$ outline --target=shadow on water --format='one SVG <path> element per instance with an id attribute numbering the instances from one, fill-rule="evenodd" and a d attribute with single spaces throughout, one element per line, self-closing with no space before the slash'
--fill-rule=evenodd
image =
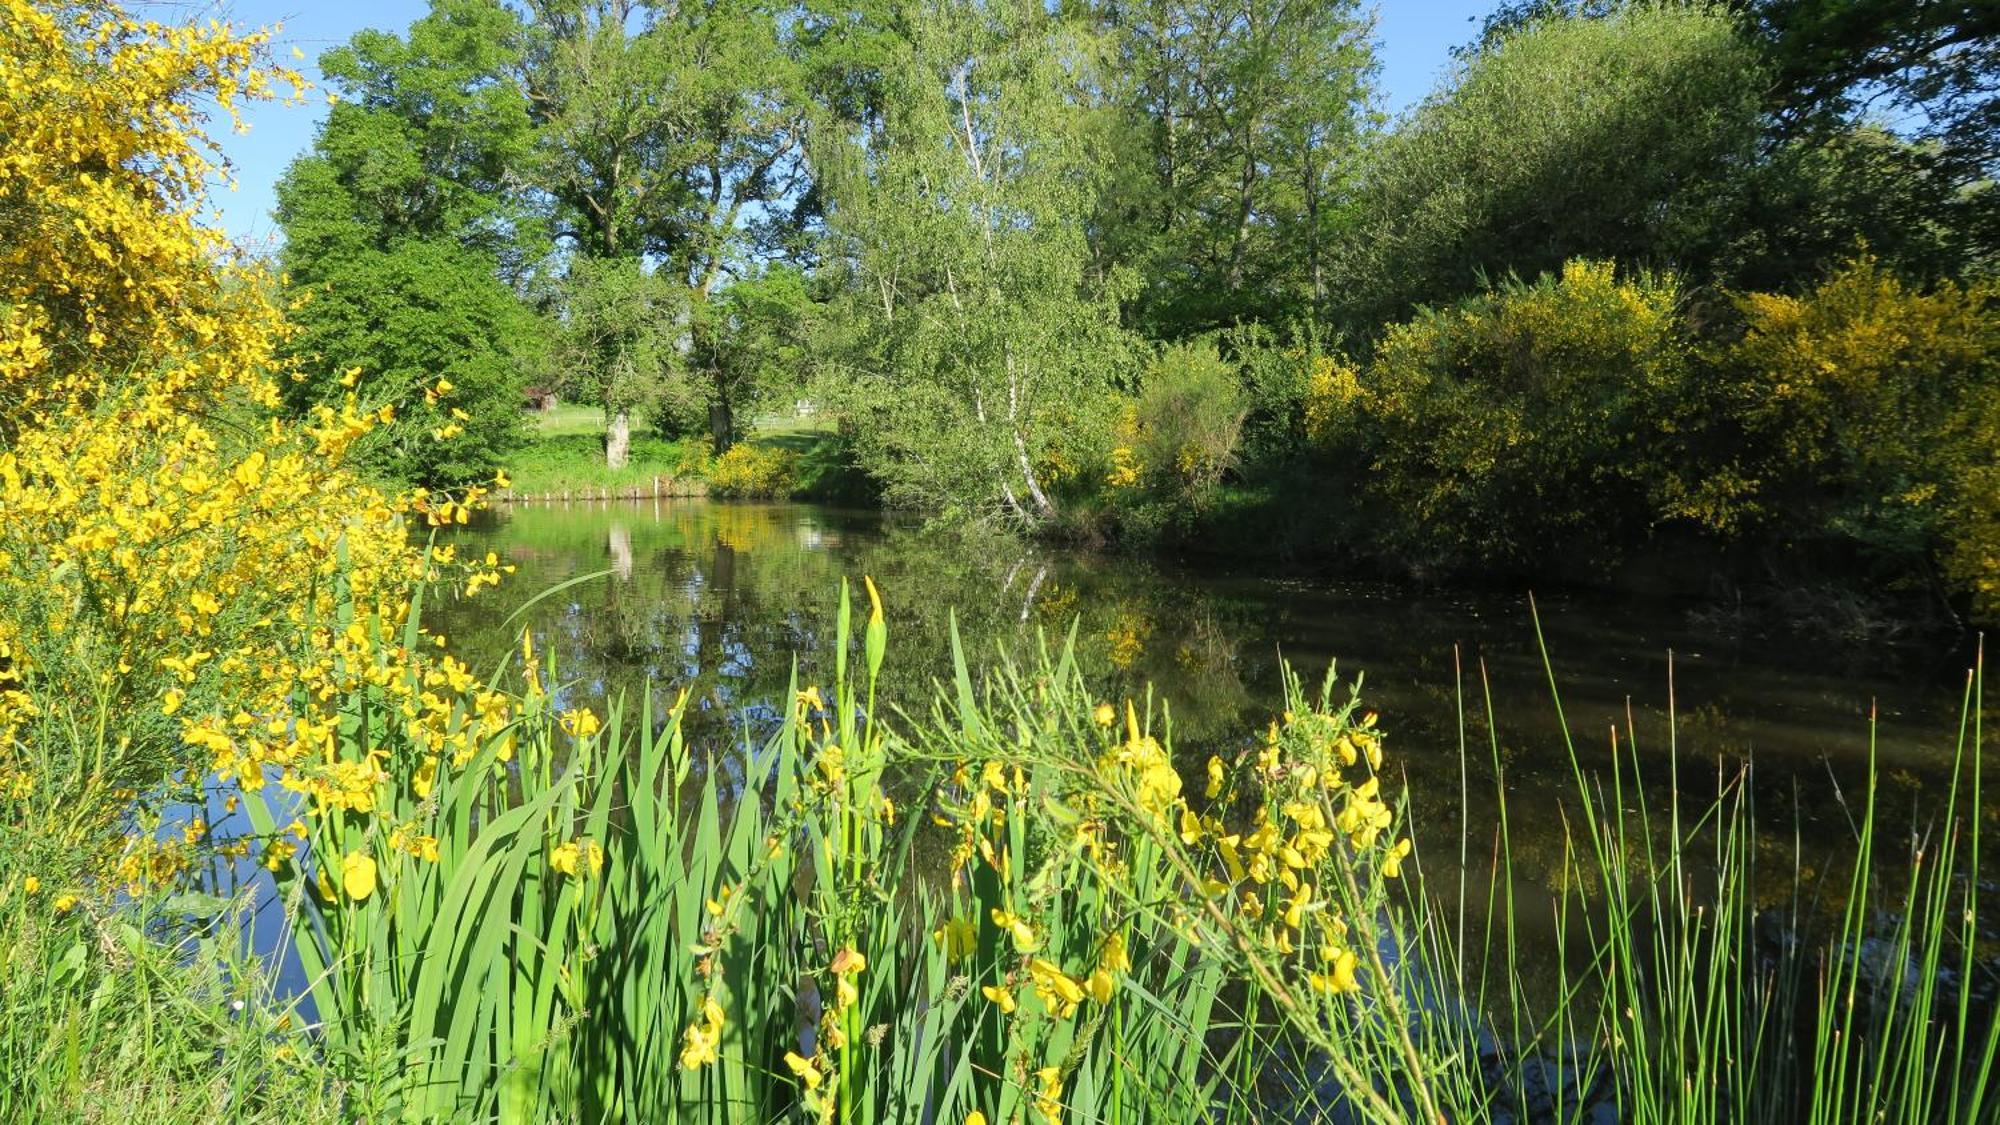
<path id="1" fill-rule="evenodd" d="M 795 658 L 802 685 L 828 680 L 838 580 L 870 574 L 884 591 L 894 639 L 883 688 L 891 706 L 923 706 L 934 675 L 949 666 L 949 615 L 954 614 L 974 658 L 1075 627 L 1085 665 L 1102 669 L 1106 697 L 1152 690 L 1172 704 L 1175 742 L 1188 757 L 1232 749 L 1272 718 L 1281 657 L 1313 677 L 1336 659 L 1343 678 L 1365 674 L 1364 699 L 1383 714 L 1427 831 L 1457 833 L 1459 676 L 1487 679 L 1496 706 L 1498 757 L 1517 801 L 1574 786 L 1525 597 L 1415 593 L 1379 584 L 1270 578 L 1076 553 L 1006 538 L 939 534 L 877 514 L 795 505 L 663 500 L 516 506 L 491 513 L 462 534 L 461 548 L 496 552 L 519 569 L 498 591 L 437 607 L 431 618 L 475 668 L 492 668 L 511 651 L 524 624 L 560 662 L 569 706 L 652 690 L 660 704 L 686 686 L 699 702 L 693 737 L 741 739 L 744 709 L 776 700 L 787 688 Z M 1859 785 L 1871 707 L 1880 709 L 1880 766 L 1897 798 L 1918 801 L 1947 767 L 1967 654 L 1956 640 L 1925 650 L 1849 650 L 1785 641 L 1742 641 L 1697 628 L 1684 607 L 1649 602 L 1543 597 L 1539 611 L 1576 744 L 1604 746 L 1613 727 L 1637 737 L 1650 765 L 1665 767 L 1667 663 L 1675 667 L 1681 769 L 1752 760 L 1775 801 L 1795 782 L 1823 792 L 1831 779 Z M 510 627 L 501 624 L 527 597 L 582 574 L 611 572 L 537 604 Z M 1805 804 L 1806 829 L 1846 830 L 1836 806 Z M 1467 736 L 1482 749 L 1489 735 L 1475 714 Z"/>
<path id="2" fill-rule="evenodd" d="M 893 640 L 881 687 L 886 706 L 923 711 L 949 658 L 953 614 L 973 662 L 1074 630 L 1084 666 L 1100 669 L 1107 700 L 1151 690 L 1171 705 L 1172 737 L 1185 772 L 1246 747 L 1274 716 L 1283 660 L 1315 679 L 1334 660 L 1388 729 L 1391 770 L 1403 774 L 1430 887 L 1465 886 L 1467 916 L 1482 917 L 1490 894 L 1553 905 L 1569 889 L 1562 803 L 1577 787 L 1525 596 L 1416 593 L 1380 584 L 1281 578 L 1074 552 L 997 536 L 937 533 L 885 515 L 811 506 L 662 499 L 516 506 L 487 513 L 457 535 L 460 550 L 496 553 L 519 569 L 497 591 L 433 604 L 426 613 L 460 656 L 483 674 L 510 658 L 525 627 L 559 670 L 558 706 L 598 706 L 651 691 L 659 714 L 685 688 L 693 697 L 684 728 L 697 752 L 760 741 L 777 720 L 795 671 L 800 686 L 831 681 L 838 582 L 869 574 L 883 590 Z M 1675 777 L 1695 801 L 1744 768 L 1772 847 L 1834 855 L 1851 835 L 1850 796 L 1866 783 L 1869 710 L 1877 709 L 1881 805 L 1917 825 L 1949 773 L 1967 654 L 1950 640 L 1930 650 L 1848 650 L 1791 642 L 1742 640 L 1703 629 L 1682 605 L 1588 597 L 1543 598 L 1538 606 L 1570 730 L 1587 766 L 1614 731 L 1637 741 L 1638 784 L 1658 793 Z M 1545 953 L 1523 959 L 1527 990 L 1558 987 L 1556 923 L 1517 935 Z M 1510 812 L 1511 883 L 1494 883 L 1501 791 Z M 256 923 L 259 948 L 276 948 L 283 909 L 263 891 Z M 1461 727 L 1458 702 L 1491 692 L 1495 729 L 1471 706 Z M 599 571 L 605 576 L 569 587 L 507 619 L 535 594 Z M 219 836 L 242 817 L 218 806 L 207 811 Z M 1671 741 L 1666 686 L 1671 658 L 1678 707 Z M 1547 1082 L 1579 1081 L 1558 1061 L 1548 1062 Z"/>

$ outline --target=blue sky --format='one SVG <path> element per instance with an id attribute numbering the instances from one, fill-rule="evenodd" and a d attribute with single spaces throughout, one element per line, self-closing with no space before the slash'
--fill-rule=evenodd
<path id="1" fill-rule="evenodd" d="M 246 117 L 250 132 L 232 135 L 225 126 L 217 129 L 223 148 L 236 168 L 236 188 L 218 186 L 212 200 L 231 239 L 252 248 L 268 247 L 276 236 L 271 214 L 274 184 L 294 157 L 309 146 L 326 107 L 323 95 L 315 92 L 304 106 L 261 105 Z M 156 19 L 172 14 L 196 19 L 223 18 L 240 25 L 263 26 L 282 23 L 277 56 L 291 62 L 290 48 L 296 46 L 307 58 L 296 64 L 308 78 L 318 81 L 317 56 L 365 27 L 401 31 L 428 7 L 423 0 L 184 0 L 144 5 Z M 1425 95 L 1446 72 L 1451 48 L 1470 39 L 1480 19 L 1497 0 L 1381 0 L 1377 28 L 1381 92 L 1386 109 L 1398 112 Z"/>

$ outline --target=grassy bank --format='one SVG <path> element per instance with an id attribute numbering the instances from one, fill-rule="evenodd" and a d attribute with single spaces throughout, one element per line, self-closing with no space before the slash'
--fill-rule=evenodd
<path id="1" fill-rule="evenodd" d="M 639 423 L 633 427 L 628 465 L 613 470 L 604 463 L 604 416 L 599 408 L 567 405 L 534 416 L 535 438 L 509 457 L 506 472 L 510 485 L 503 495 L 526 500 L 661 495 L 720 495 L 759 499 L 805 499 L 862 504 L 872 499 L 872 487 L 857 468 L 841 436 L 828 424 L 785 416 L 761 418 L 729 454 L 715 458 L 706 439 L 694 437 L 666 439 Z"/>

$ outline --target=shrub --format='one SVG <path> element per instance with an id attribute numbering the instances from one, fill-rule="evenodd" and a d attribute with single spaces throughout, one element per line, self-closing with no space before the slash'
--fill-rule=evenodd
<path id="1" fill-rule="evenodd" d="M 292 423 L 279 415 L 282 366 L 272 356 L 288 331 L 267 276 L 230 258 L 220 235 L 193 224 L 193 203 L 213 168 L 206 143 L 186 125 L 289 76 L 262 69 L 263 36 L 137 24 L 109 5 L 86 5 L 61 19 L 9 0 L 0 19 L 0 72 L 27 77 L 0 92 L 0 133 L 12 141 L 0 171 L 0 272 L 11 286 L 0 316 L 0 791 L 0 851 L 34 878 L 144 885 L 179 873 L 201 832 L 163 842 L 144 830 L 122 834 L 178 778 L 191 788 L 206 772 L 310 790 L 376 769 L 367 747 L 333 745 L 343 720 L 328 705 L 368 653 L 422 681 L 443 674 L 413 621 L 413 587 L 447 560 L 412 537 L 410 524 L 462 522 L 465 497 L 383 494 L 347 470 L 343 458 L 387 416 L 350 398 Z M 412 727 L 443 732 L 406 697 Z M 490 562 L 470 588 L 498 580 Z"/>
<path id="2" fill-rule="evenodd" d="M 1908 286 L 1864 255 L 1801 296 L 1751 293 L 1737 297 L 1745 333 L 1718 355 L 1754 458 L 1747 468 L 1756 478 L 1754 515 L 1788 537 L 1831 535 L 1889 559 L 1941 555 L 1949 575 L 1988 615 L 2000 609 L 2000 526 L 1994 518 L 2000 444 L 2000 329 L 1991 308 L 1996 290 L 1992 282 L 1942 283 L 1926 291 Z"/>
<path id="3" fill-rule="evenodd" d="M 789 451 L 775 446 L 741 442 L 713 460 L 708 469 L 708 480 L 711 493 L 720 496 L 755 498 L 788 498 L 794 490 L 796 478 L 795 458 Z"/>
<path id="4" fill-rule="evenodd" d="M 1232 366 L 1223 360 L 1211 342 L 1170 345 L 1151 363 L 1130 419 L 1132 460 L 1143 481 L 1156 492 L 1195 506 L 1233 464 L 1246 413 L 1245 397 Z"/>
<path id="5" fill-rule="evenodd" d="M 1413 556 L 1428 555 L 1447 562 L 1521 562 L 1580 540 L 1609 549 L 1669 514 L 1695 510 L 1715 482 L 1688 484 L 1683 412 L 1689 360 L 1676 312 L 1680 291 L 1675 277 L 1642 274 L 1620 281 L 1609 262 L 1572 261 L 1557 275 L 1507 285 L 1448 310 L 1430 311 L 1388 330 L 1362 377 L 1365 406 L 1379 443 L 1370 485 L 1391 513 L 1389 533 Z M 1339 383 L 1329 369 L 1328 398 Z"/>
<path id="6" fill-rule="evenodd" d="M 1239 450 L 1243 462 L 1266 466 L 1292 458 L 1301 452 L 1323 448 L 1326 436 L 1309 434 L 1316 375 L 1340 362 L 1316 325 L 1308 322 L 1277 331 L 1261 324 L 1242 324 L 1221 334 L 1225 352 L 1236 364 L 1247 407 Z"/>

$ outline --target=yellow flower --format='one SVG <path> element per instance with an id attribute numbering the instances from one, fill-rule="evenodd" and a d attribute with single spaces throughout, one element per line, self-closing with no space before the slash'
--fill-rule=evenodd
<path id="1" fill-rule="evenodd" d="M 843 1011 L 858 1001 L 858 989 L 852 978 L 865 970 L 867 965 L 865 955 L 850 947 L 845 947 L 836 954 L 828 969 L 836 977 L 835 1006 L 836 1011 Z"/>
<path id="2" fill-rule="evenodd" d="M 1024 953 L 1032 952 L 1039 948 L 1040 940 L 1032 926 L 1019 916 L 996 907 L 991 909 L 990 915 L 995 925 L 1010 934 L 1018 951 Z"/>
<path id="3" fill-rule="evenodd" d="M 1093 999 L 1100 1005 L 1108 1004 L 1114 991 L 1115 977 L 1101 965 L 1091 973 L 1086 983 L 1087 990 Z"/>
<path id="4" fill-rule="evenodd" d="M 933 931 L 933 938 L 945 953 L 949 962 L 956 962 L 972 955 L 977 949 L 977 928 L 972 919 L 954 916 L 949 918 Z"/>
<path id="5" fill-rule="evenodd" d="M 1360 987 L 1356 974 L 1358 959 L 1351 950 L 1325 950 L 1331 955 L 1329 959 L 1330 971 L 1324 973 L 1315 971 L 1309 975 L 1309 984 L 1315 990 L 1331 994 L 1348 993 L 1358 991 Z"/>
<path id="6" fill-rule="evenodd" d="M 550 866 L 557 872 L 574 878 L 583 876 L 586 869 L 591 876 L 600 875 L 604 860 L 602 848 L 589 838 L 578 838 L 559 845 L 550 852 Z"/>
<path id="7" fill-rule="evenodd" d="M 412 790 L 419 800 L 427 800 L 434 789 L 437 770 L 437 763 L 435 759 L 427 759 L 418 766 L 411 779 Z"/>
<path id="8" fill-rule="evenodd" d="M 1063 1107 L 1060 1101 L 1063 1080 L 1062 1069 L 1058 1066 L 1049 1066 L 1038 1069 L 1037 1074 L 1039 1087 L 1035 1103 L 1036 1109 L 1053 1125 L 1059 1121 Z"/>
<path id="9" fill-rule="evenodd" d="M 884 624 L 884 613 L 878 589 L 870 576 L 864 575 L 864 583 L 871 606 L 868 626 L 877 626 Z"/>
<path id="10" fill-rule="evenodd" d="M 1116 722 L 1117 716 L 1116 710 L 1109 702 L 1102 702 L 1097 705 L 1093 712 L 1093 720 L 1098 727 L 1109 728 Z"/>
<path id="11" fill-rule="evenodd" d="M 800 1078 L 808 1091 L 816 1090 L 823 1079 L 814 1059 L 809 1059 L 788 1050 L 783 1057 L 783 1061 L 792 1072 Z"/>
<path id="12" fill-rule="evenodd" d="M 1106 940 L 1099 960 L 1100 966 L 1114 973 L 1128 972 L 1132 966 L 1123 932 L 1114 932 Z"/>
<path id="13" fill-rule="evenodd" d="M 1382 875 L 1387 878 L 1399 878 L 1403 859 L 1411 853 L 1414 843 L 1408 838 L 1404 838 L 1392 847 L 1384 857 L 1381 864 Z"/>
<path id="14" fill-rule="evenodd" d="M 351 850 L 342 860 L 342 885 L 349 897 L 357 901 L 366 900 L 376 889 L 377 863 L 365 852 Z"/>
<path id="15" fill-rule="evenodd" d="M 1207 764 L 1207 774 L 1208 778 L 1205 790 L 1205 796 L 1211 799 L 1218 797 L 1222 790 L 1224 782 L 1224 764 L 1219 757 L 1211 755 Z"/>
<path id="16" fill-rule="evenodd" d="M 41 885 L 41 881 L 37 876 L 29 875 L 24 879 L 23 884 L 24 892 L 28 895 L 34 895 L 39 892 Z"/>
<path id="17" fill-rule="evenodd" d="M 721 1034 L 725 1021 L 723 1010 L 711 997 L 704 997 L 701 1017 L 686 1028 L 684 1034 L 684 1045 L 680 1061 L 685 1069 L 694 1070 L 717 1061 Z"/>
<path id="18" fill-rule="evenodd" d="M 987 1125 L 987 1119 L 983 1112 L 975 1109 L 965 1117 L 964 1125 Z"/>
<path id="19" fill-rule="evenodd" d="M 998 1006 L 1003 1014 L 1011 1014 L 1017 1009 L 1017 1002 L 1011 989 L 1003 985 L 987 985 L 980 988 L 986 999 Z"/>
<path id="20" fill-rule="evenodd" d="M 588 737 L 602 728 L 600 722 L 593 711 L 586 708 L 564 711 L 558 719 L 564 731 L 578 738 Z"/>
<path id="21" fill-rule="evenodd" d="M 66 913 L 73 909 L 79 900 L 79 896 L 73 893 L 65 893 L 58 896 L 53 903 L 54 909 L 59 913 Z"/>
<path id="22" fill-rule="evenodd" d="M 1029 970 L 1038 997 L 1050 1011 L 1065 1019 L 1074 1015 L 1084 995 L 1083 987 L 1066 974 L 1054 963 L 1042 958 L 1035 958 L 1030 961 Z"/>

